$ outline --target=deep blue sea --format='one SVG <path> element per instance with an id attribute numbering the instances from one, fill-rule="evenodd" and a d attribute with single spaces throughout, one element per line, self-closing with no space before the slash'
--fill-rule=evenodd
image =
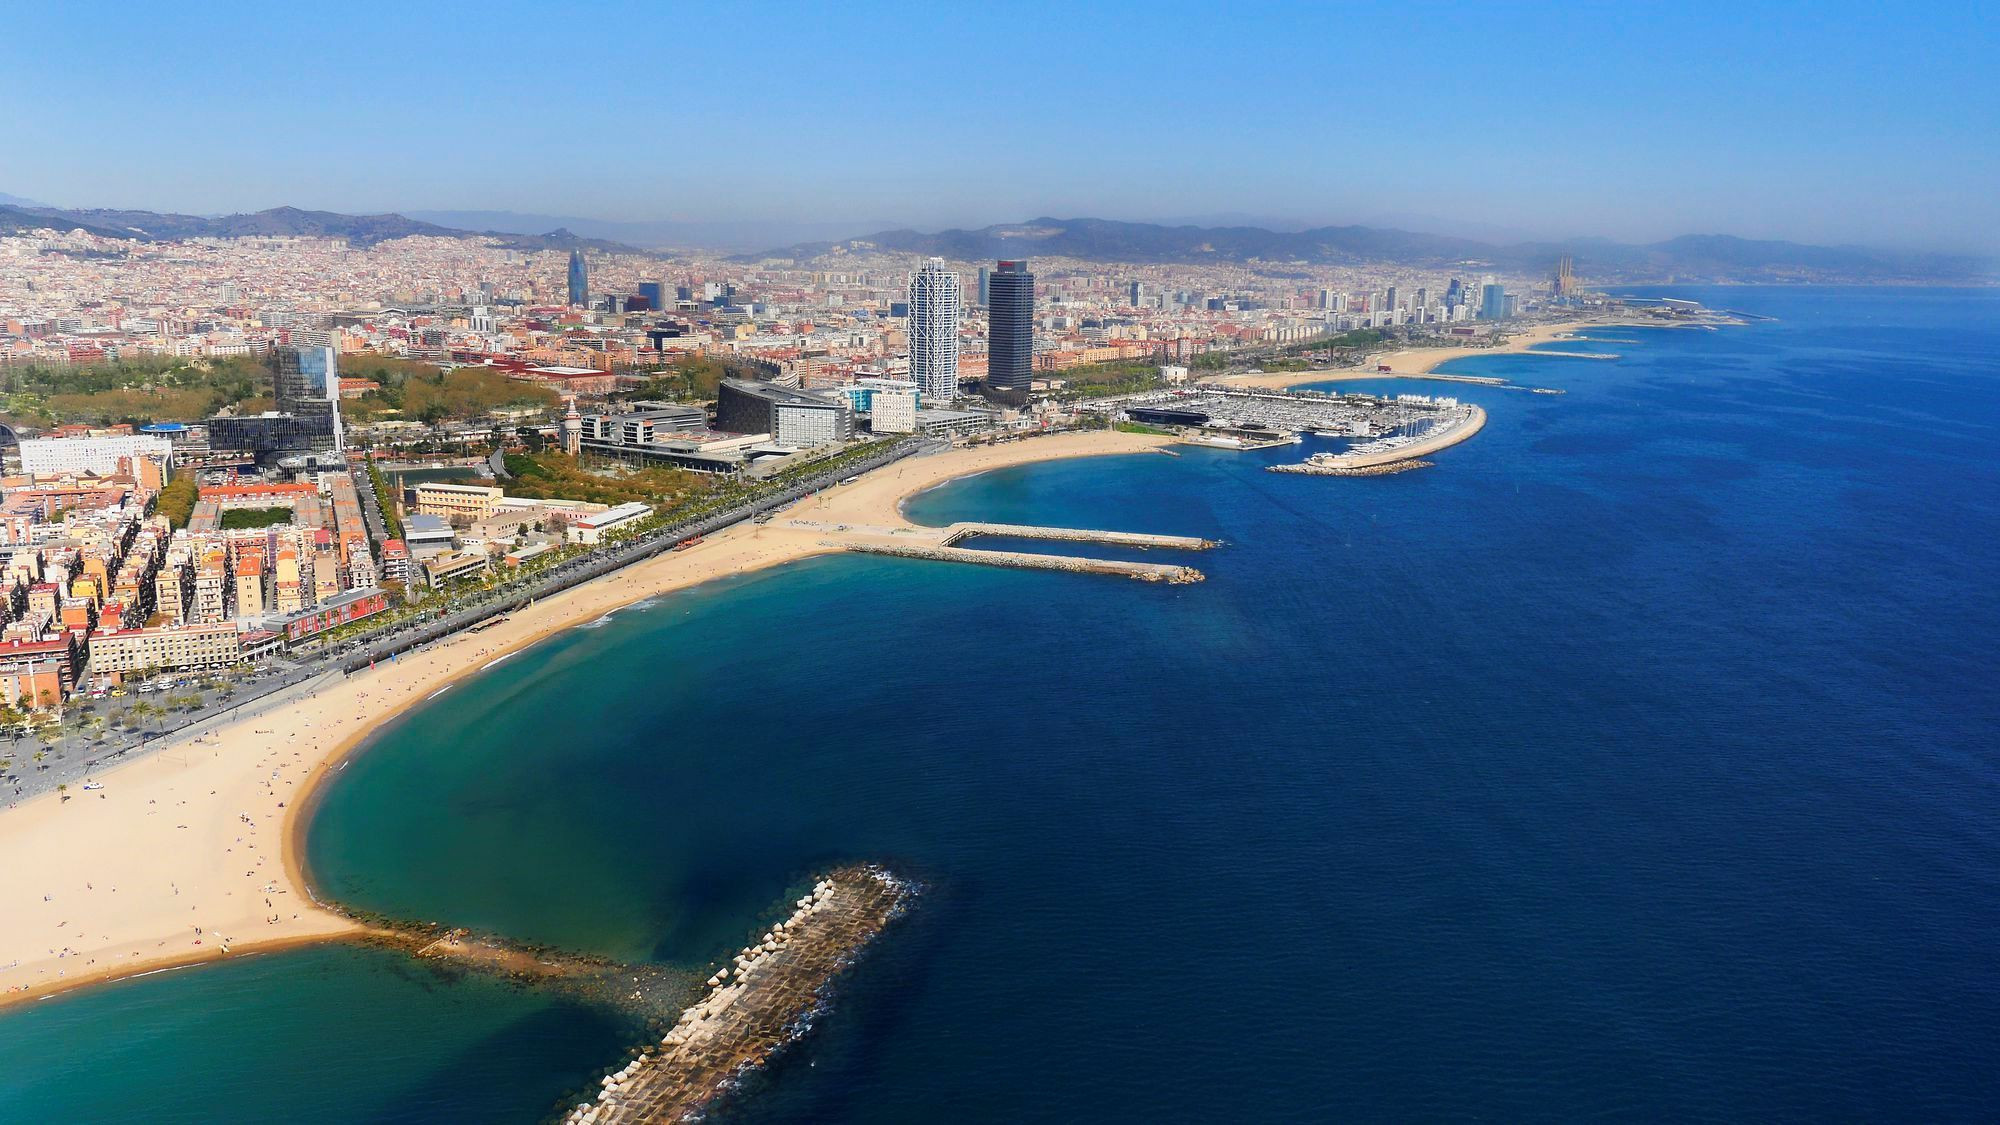
<path id="1" fill-rule="evenodd" d="M 1155 454 L 1024 467 L 945 486 L 911 505 L 921 521 L 975 518 L 1200 534 L 1228 544 L 1193 561 L 1209 580 L 1189 587 L 884 559 L 827 558 L 662 599 L 519 655 L 386 732 L 330 792 L 310 837 L 310 864 L 325 892 L 352 905 L 697 970 L 741 945 L 804 878 L 843 859 L 881 860 L 926 884 L 917 907 L 850 976 L 820 1026 L 724 1114 L 737 1122 L 1785 1119 L 1991 1121 L 2000 1114 L 2000 292 L 1732 288 L 1651 290 L 1778 318 L 1731 330 L 1600 329 L 1617 361 L 1501 355 L 1451 365 L 1567 394 L 1417 382 L 1340 387 L 1456 394 L 1487 406 L 1490 424 L 1428 469 L 1383 478 L 1329 479 L 1262 472 L 1311 450 Z M 620 1017 L 495 982 L 443 977 L 384 952 L 320 948 L 85 991 L 0 1016 L 0 1120 L 534 1121 L 589 1084 L 634 1032 Z"/>

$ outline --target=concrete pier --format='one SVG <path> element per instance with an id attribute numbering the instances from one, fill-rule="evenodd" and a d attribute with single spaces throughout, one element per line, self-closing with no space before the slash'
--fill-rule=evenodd
<path id="1" fill-rule="evenodd" d="M 1149 549 L 1208 550 L 1218 545 L 1215 541 L 1194 537 L 1131 532 L 972 522 L 960 522 L 943 528 L 942 543 L 947 546 L 955 545 L 964 539 L 979 536 L 1100 543 L 1108 545 Z"/>
<path id="2" fill-rule="evenodd" d="M 1206 577 L 1196 568 L 1178 565 L 972 549 L 917 542 L 899 542 L 854 539 L 824 541 L 829 545 L 860 553 L 1014 568 L 1055 570 L 1076 573 L 1117 575 L 1143 581 L 1188 584 L 1203 581 Z"/>
<path id="3" fill-rule="evenodd" d="M 850 525 L 791 519 L 783 527 L 820 533 L 820 545 L 861 553 L 996 566 L 1124 576 L 1144 581 L 1186 584 L 1205 580 L 1201 572 L 1187 566 L 968 548 L 958 544 L 982 536 L 1093 543 L 1139 549 L 1207 550 L 1220 545 L 1215 541 L 1196 537 L 1129 532 L 961 521 L 944 527 Z"/>
<path id="4" fill-rule="evenodd" d="M 790 915 L 744 949 L 708 980 L 709 990 L 658 1043 L 602 1078 L 595 1099 L 578 1103 L 564 1119 L 570 1125 L 604 1125 L 685 1121 L 698 1117 L 744 1073 L 761 1066 L 802 1033 L 810 1016 L 824 1000 L 828 986 L 909 902 L 912 888 L 877 866 L 856 866 L 839 869 L 819 880 Z"/>

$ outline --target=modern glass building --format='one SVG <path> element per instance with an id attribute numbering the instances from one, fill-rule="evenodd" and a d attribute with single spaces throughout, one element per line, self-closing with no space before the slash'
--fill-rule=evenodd
<path id="1" fill-rule="evenodd" d="M 292 454 L 334 451 L 337 438 L 326 416 L 302 416 L 274 411 L 255 415 L 210 418 L 207 423 L 210 449 L 250 452 L 261 461 Z"/>
<path id="2" fill-rule="evenodd" d="M 912 276 L 909 287 L 909 314 L 908 329 L 911 375 L 925 399 L 935 403 L 949 403 L 958 394 L 959 362 L 959 325 L 962 309 L 962 296 L 958 276 L 946 270 L 942 258 L 932 257 Z"/>
<path id="3" fill-rule="evenodd" d="M 743 434 L 769 433 L 777 444 L 805 447 L 853 438 L 853 410 L 846 396 L 827 396 L 755 381 L 726 378 L 718 386 L 715 428 L 720 432 Z"/>
<path id="4" fill-rule="evenodd" d="M 1024 396 L 1030 391 L 1033 376 L 1034 278 L 1025 260 L 1001 260 L 989 278 L 989 356 L 987 386 L 992 390 Z"/>
<path id="5" fill-rule="evenodd" d="M 587 266 L 580 249 L 573 249 L 569 258 L 567 283 L 568 291 L 568 303 L 572 306 L 583 307 L 587 306 L 588 290 L 588 281 Z"/>
<path id="6" fill-rule="evenodd" d="M 345 446 L 338 404 L 338 359 L 334 348 L 319 346 L 282 346 L 273 348 L 266 361 L 271 372 L 276 409 L 262 414 L 213 417 L 208 422 L 209 446 L 214 449 L 251 452 L 262 462 L 293 455 L 341 452 Z"/>
<path id="7" fill-rule="evenodd" d="M 325 440 L 316 440 L 306 448 L 317 451 L 343 449 L 344 443 L 339 413 L 338 353 L 328 346 L 286 346 L 273 349 L 271 360 L 276 411 L 304 421 L 306 430 Z"/>
<path id="8" fill-rule="evenodd" d="M 1509 314 L 1505 289 L 1501 284 L 1489 282 L 1482 285 L 1479 318 L 1487 320 L 1497 320 L 1506 319 Z"/>

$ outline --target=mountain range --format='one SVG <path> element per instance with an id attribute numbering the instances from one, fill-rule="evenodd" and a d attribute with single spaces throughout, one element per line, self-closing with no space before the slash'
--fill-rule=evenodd
<path id="1" fill-rule="evenodd" d="M 1590 277 L 1679 278 L 1683 280 L 1854 280 L 1859 281 L 1992 280 L 2000 263 L 1970 256 L 1846 246 L 1822 246 L 1721 235 L 1690 235 L 1649 244 L 1626 244 L 1603 239 L 1496 244 L 1473 239 L 1365 226 L 1328 226 L 1288 232 L 1249 226 L 1210 227 L 1044 217 L 1018 223 L 926 233 L 902 228 L 842 241 L 806 243 L 744 258 L 810 260 L 869 253 L 900 253 L 969 261 L 1050 256 L 1102 262 L 1148 263 L 1259 262 L 1268 265 L 1348 265 L 1379 262 L 1544 271 L 1562 254 L 1573 255 L 1578 272 Z"/>
<path id="2" fill-rule="evenodd" d="M 1720 235 L 1689 235 L 1654 243 L 1630 244 L 1595 238 L 1499 243 L 1464 237 L 1356 225 L 1277 230 L 1248 225 L 1205 226 L 1044 217 L 1023 222 L 931 232 L 897 229 L 845 240 L 801 242 L 778 250 L 737 256 L 739 261 L 781 260 L 810 261 L 874 253 L 938 256 L 961 261 L 1053 257 L 1110 263 L 1254 263 L 1276 268 L 1393 262 L 1410 265 L 1543 272 L 1562 254 L 1573 255 L 1578 273 L 1595 280 L 1631 279 L 1993 282 L 2000 273 L 2000 262 L 1972 256 L 1851 246 L 1821 246 Z M 100 237 L 143 241 L 297 235 L 341 238 L 363 248 L 405 236 L 482 237 L 521 251 L 580 248 L 615 253 L 648 253 L 632 243 L 656 245 L 678 234 L 694 245 L 741 244 L 753 227 L 748 224 L 670 222 L 624 223 L 499 212 L 432 212 L 356 215 L 282 207 L 246 214 L 199 216 L 138 210 L 56 208 L 0 194 L 0 234 L 47 228 L 84 230 Z M 827 229 L 827 224 L 797 223 L 792 230 Z"/>
<path id="3" fill-rule="evenodd" d="M 612 252 L 637 252 L 630 246 L 603 239 L 586 238 L 561 228 L 538 234 L 504 231 L 475 231 L 442 226 L 396 214 L 356 215 L 282 207 L 246 214 L 203 216 L 120 209 L 73 209 L 0 203 L 0 234 L 45 228 L 80 229 L 100 237 L 151 241 L 268 236 L 311 236 L 339 238 L 362 248 L 408 236 L 493 237 L 509 248 L 525 250 L 586 248 Z"/>
<path id="4" fill-rule="evenodd" d="M 405 212 L 409 217 L 451 228 L 528 234 L 560 228 L 588 237 L 651 249 L 681 247 L 731 251 L 755 251 L 774 245 L 837 238 L 868 227 L 863 223 L 785 220 L 670 220 L 624 221 L 504 211 L 413 210 Z"/>

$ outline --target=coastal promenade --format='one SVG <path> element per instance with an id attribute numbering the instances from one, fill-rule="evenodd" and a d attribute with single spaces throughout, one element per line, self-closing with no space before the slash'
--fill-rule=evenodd
<path id="1" fill-rule="evenodd" d="M 91 778 L 120 763 L 197 740 L 206 732 L 239 719 L 263 714 L 323 684 L 328 678 L 349 674 L 506 613 L 517 611 L 571 587 L 593 581 L 669 550 L 681 543 L 781 509 L 848 476 L 864 473 L 928 448 L 914 438 L 880 452 L 860 464 L 833 468 L 727 510 L 665 526 L 642 538 L 573 558 L 531 581 L 460 597 L 440 616 L 404 620 L 336 645 L 277 659 L 232 684 L 228 699 L 205 699 L 201 707 L 167 714 L 159 726 L 102 733 L 90 740 L 64 738 L 46 758 L 24 773 L 17 769 L 5 783 L 4 795 L 9 808 L 24 798 L 89 783 Z M 0 759 L 27 759 L 29 748 L 18 737 L 14 746 L 0 747 Z M 375 504 L 372 487 L 359 488 L 365 512 Z"/>
<path id="2" fill-rule="evenodd" d="M 76 986 L 247 952 L 359 934 L 363 926 L 313 900 L 303 863 L 303 838 L 313 793 L 385 720 L 448 692 L 455 682 L 548 636 L 662 593 L 838 550 L 812 530 L 742 521 L 682 551 L 663 551 L 614 573 L 552 594 L 477 633 L 460 631 L 430 640 L 344 677 L 329 677 L 284 705 L 102 770 L 92 780 L 102 788 L 28 798 L 0 813 L 0 854 L 34 859 L 0 866 L 0 1003 L 18 1002 Z M 793 505 L 830 524 L 902 524 L 901 505 L 909 496 L 960 477 L 1035 461 L 1153 451 L 1168 443 L 1159 436 L 1094 430 L 909 456 Z"/>

